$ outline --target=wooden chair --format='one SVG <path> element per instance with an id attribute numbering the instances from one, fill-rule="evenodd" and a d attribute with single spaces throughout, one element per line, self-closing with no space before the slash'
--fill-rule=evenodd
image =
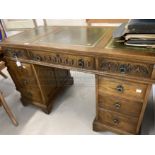
<path id="1" fill-rule="evenodd" d="M 0 48 L 0 75 L 4 77 L 4 78 L 8 78 L 7 77 L 2 71 L 5 67 L 5 62 L 1 60 L 3 60 L 3 52 L 1 46 Z M 4 29 L 1 24 L 0 22 L 0 29 L 1 31 L 0 32 L 3 33 L 2 38 L 3 41 L 5 38 L 5 33 Z"/>
<path id="2" fill-rule="evenodd" d="M 11 111 L 11 110 L 8 106 L 5 100 L 2 92 L 0 90 L 0 106 L 3 106 L 4 109 L 8 115 L 12 122 L 15 126 L 18 126 L 18 122 L 17 122 L 15 117 Z M 1 74 L 4 78 L 8 78 L 7 77 L 4 73 L 3 74 L 1 70 L 5 68 L 5 63 L 2 61 L 0 61 L 0 76 Z"/>
<path id="3" fill-rule="evenodd" d="M 0 90 L 0 106 L 3 106 L 4 109 L 8 115 L 12 122 L 15 126 L 18 126 L 18 123 L 14 115 L 11 110 L 7 104 L 5 100 L 2 92 Z"/>
<path id="4" fill-rule="evenodd" d="M 5 75 L 2 71 L 6 66 L 5 67 L 5 62 L 4 61 L 0 61 L 0 75 L 4 77 L 6 80 L 7 76 L 8 75 Z"/>

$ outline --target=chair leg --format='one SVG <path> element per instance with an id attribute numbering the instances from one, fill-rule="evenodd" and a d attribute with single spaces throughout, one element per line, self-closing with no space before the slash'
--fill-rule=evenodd
<path id="1" fill-rule="evenodd" d="M 5 79 L 9 78 L 1 71 L 0 70 L 0 75 L 4 77 Z"/>
<path id="2" fill-rule="evenodd" d="M 0 96 L 1 104 L 4 108 L 9 117 L 14 125 L 17 126 L 18 126 L 18 123 L 15 117 L 8 106 L 1 92 L 0 91 Z"/>

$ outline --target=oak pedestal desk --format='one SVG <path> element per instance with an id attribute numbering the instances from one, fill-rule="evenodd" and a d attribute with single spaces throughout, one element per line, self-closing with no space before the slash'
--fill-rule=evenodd
<path id="1" fill-rule="evenodd" d="M 21 94 L 21 100 L 24 105 L 31 103 L 39 107 L 47 113 L 50 113 L 53 104 L 52 100 L 64 86 L 73 84 L 73 79 L 70 74 L 70 70 L 75 70 L 95 74 L 96 80 L 96 116 L 93 125 L 93 131 L 104 131 L 109 130 L 121 134 L 138 134 L 140 129 L 151 88 L 155 80 L 155 72 L 154 68 L 155 60 L 155 52 L 151 49 L 126 47 L 126 46 L 116 43 L 112 39 L 112 32 L 115 28 L 103 27 L 71 27 L 55 26 L 53 27 L 40 27 L 30 30 L 25 31 L 9 38 L 2 42 L 0 46 L 2 47 L 4 54 L 7 67 L 10 74 L 16 86 L 16 88 Z"/>

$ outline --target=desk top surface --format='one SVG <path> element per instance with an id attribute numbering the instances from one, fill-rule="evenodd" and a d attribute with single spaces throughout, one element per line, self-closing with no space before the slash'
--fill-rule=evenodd
<path id="1" fill-rule="evenodd" d="M 83 27 L 77 26 L 50 26 L 46 27 L 39 27 L 29 30 L 27 30 L 18 34 L 8 38 L 4 41 L 1 44 L 2 47 L 9 47 L 11 46 L 16 47 L 31 48 L 37 50 L 37 49 L 42 50 L 56 49 L 60 50 L 66 50 L 74 52 L 74 53 L 81 52 L 85 54 L 104 54 L 117 55 L 127 57 L 127 56 L 132 58 L 133 56 L 137 57 L 138 56 L 143 57 L 144 60 L 147 57 L 151 60 L 155 61 L 155 50 L 153 49 L 139 48 L 133 48 L 122 45 L 116 45 L 112 40 L 112 33 L 114 29 L 114 27 L 91 27 L 81 26 Z"/>
<path id="2" fill-rule="evenodd" d="M 103 37 L 106 31 L 105 28 L 99 27 L 88 27 L 66 26 L 52 26 L 48 27 L 39 27 L 35 29 L 27 30 L 11 37 L 5 40 L 4 43 L 16 44 L 21 45 L 35 45 L 40 46 L 38 45 L 50 46 L 55 45 L 53 44 L 60 46 L 60 45 L 75 46 L 94 47 Z"/>

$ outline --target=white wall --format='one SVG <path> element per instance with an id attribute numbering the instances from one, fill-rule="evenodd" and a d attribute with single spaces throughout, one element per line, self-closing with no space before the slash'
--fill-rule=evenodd
<path id="1" fill-rule="evenodd" d="M 26 28 L 33 28 L 34 26 L 33 20 L 29 19 L 30 20 L 26 19 L 13 19 L 9 20 L 5 19 L 6 20 L 3 20 L 4 25 L 6 30 L 14 30 Z M 56 26 L 54 25 L 61 26 L 83 26 L 87 25 L 86 20 L 84 19 L 58 19 L 60 20 L 56 19 L 47 19 L 46 21 L 47 25 L 52 26 Z M 43 26 L 44 24 L 44 23 L 43 19 L 36 19 L 36 22 L 38 26 Z"/>
<path id="2" fill-rule="evenodd" d="M 84 19 L 58 19 L 60 20 L 56 19 L 47 19 L 46 21 L 48 26 L 49 25 L 56 25 L 71 26 L 81 26 L 86 25 L 86 20 Z M 42 25 L 43 24 L 42 21 L 37 19 L 37 21 L 38 25 Z"/>

